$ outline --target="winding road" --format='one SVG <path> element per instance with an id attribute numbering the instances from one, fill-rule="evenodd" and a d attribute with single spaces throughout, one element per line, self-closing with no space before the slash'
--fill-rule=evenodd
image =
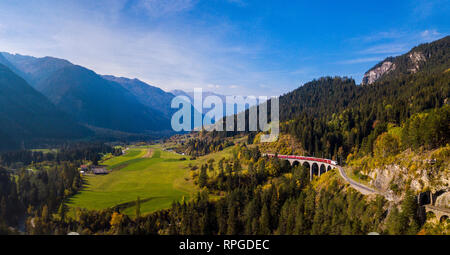
<path id="1" fill-rule="evenodd" d="M 384 196 L 384 194 L 381 194 L 381 193 L 362 184 L 355 181 L 348 177 L 343 168 L 344 167 L 338 166 L 337 167 L 342 178 L 346 181 L 354 188 L 360 192 L 365 195 L 374 194 L 379 194 Z"/>

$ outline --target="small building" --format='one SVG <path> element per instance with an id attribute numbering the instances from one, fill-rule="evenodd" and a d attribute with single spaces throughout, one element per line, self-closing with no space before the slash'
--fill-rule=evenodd
<path id="1" fill-rule="evenodd" d="M 104 175 L 109 173 L 109 172 L 106 167 L 107 166 L 92 166 L 91 168 L 91 172 L 96 175 Z"/>

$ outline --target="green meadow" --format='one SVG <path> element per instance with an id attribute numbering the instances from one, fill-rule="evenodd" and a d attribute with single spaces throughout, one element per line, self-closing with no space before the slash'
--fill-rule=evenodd
<path id="1" fill-rule="evenodd" d="M 84 177 L 86 184 L 82 191 L 71 198 L 67 205 L 72 208 L 103 209 L 119 206 L 122 212 L 132 216 L 135 212 L 135 208 L 134 204 L 137 198 L 140 197 L 141 203 L 141 214 L 143 214 L 170 207 L 172 202 L 181 200 L 184 196 L 187 200 L 197 189 L 189 178 L 189 163 L 194 161 L 184 160 L 179 160 L 184 157 L 175 153 L 163 151 L 158 145 L 146 148 L 132 148 L 124 155 L 112 158 L 101 163 L 113 171 L 109 175 L 87 176 Z"/>
<path id="2" fill-rule="evenodd" d="M 189 156 L 184 156 L 163 150 L 162 144 L 144 147 L 130 148 L 124 155 L 107 159 L 106 161 L 100 163 L 107 166 L 112 172 L 107 175 L 88 175 L 84 177 L 85 185 L 81 191 L 70 199 L 67 204 L 72 212 L 69 214 L 73 215 L 73 209 L 78 208 L 84 208 L 94 210 L 119 207 L 121 212 L 131 216 L 135 216 L 135 203 L 138 196 L 141 201 L 141 215 L 170 207 L 173 201 L 181 201 L 183 197 L 187 200 L 198 191 L 198 188 L 193 182 L 190 176 L 190 168 L 195 165 L 199 166 L 206 163 L 209 159 L 213 158 L 217 161 L 223 157 L 227 158 L 231 157 L 232 148 L 230 147 L 220 152 L 214 153 L 190 161 Z"/>

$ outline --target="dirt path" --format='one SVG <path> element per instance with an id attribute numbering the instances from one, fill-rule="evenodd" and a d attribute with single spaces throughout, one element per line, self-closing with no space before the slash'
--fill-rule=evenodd
<path id="1" fill-rule="evenodd" d="M 154 153 L 153 149 L 148 149 L 147 152 L 143 157 L 144 158 L 151 158 L 153 155 L 153 151 Z"/>

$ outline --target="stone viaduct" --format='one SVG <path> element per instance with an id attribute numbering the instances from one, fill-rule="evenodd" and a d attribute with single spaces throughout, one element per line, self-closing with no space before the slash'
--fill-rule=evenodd
<path id="1" fill-rule="evenodd" d="M 440 222 L 444 222 L 445 220 L 449 219 L 450 213 L 450 209 L 445 208 L 441 207 L 438 207 L 430 205 L 424 205 L 426 212 L 432 212 Z"/>
<path id="2" fill-rule="evenodd" d="M 310 179 L 312 180 L 313 176 L 319 176 L 319 178 L 322 174 L 327 172 L 332 169 L 337 167 L 337 162 L 327 159 L 318 158 L 302 156 L 288 155 L 265 154 L 263 154 L 263 156 L 272 157 L 276 157 L 280 159 L 289 161 L 289 163 L 293 166 L 302 165 L 307 167 L 310 171 Z"/>

